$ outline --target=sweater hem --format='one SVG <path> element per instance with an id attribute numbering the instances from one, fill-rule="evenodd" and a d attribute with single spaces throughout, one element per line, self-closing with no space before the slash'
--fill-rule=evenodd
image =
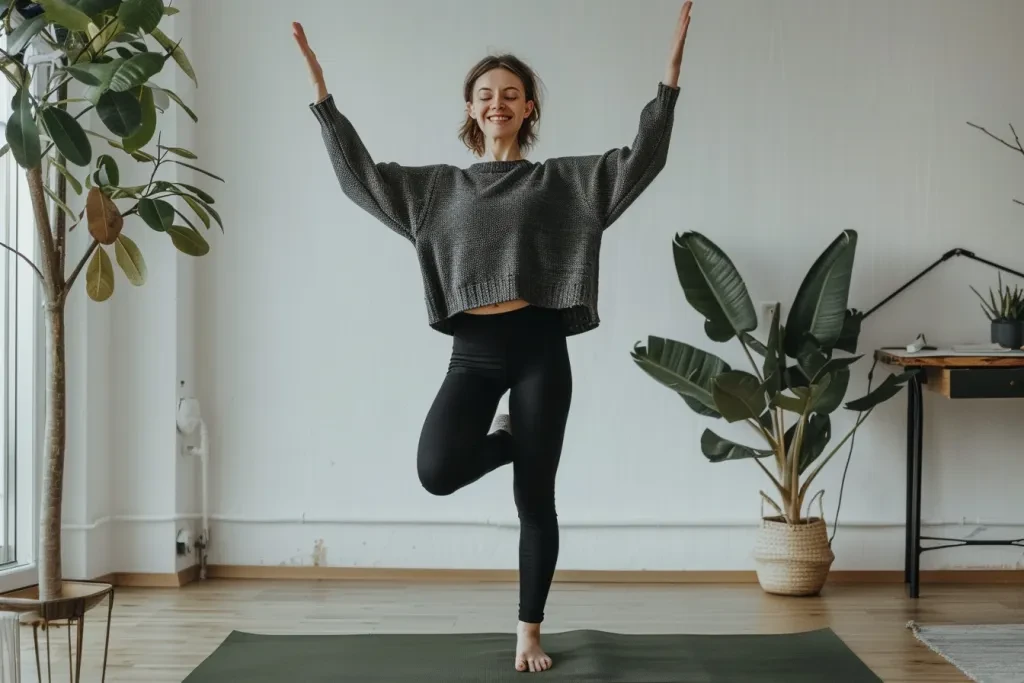
<path id="1" fill-rule="evenodd" d="M 577 280 L 555 284 L 527 285 L 515 276 L 511 275 L 472 283 L 449 292 L 444 298 L 447 303 L 436 301 L 427 296 L 428 324 L 435 330 L 448 335 L 452 334 L 451 318 L 468 310 L 513 300 L 522 299 L 534 306 L 559 310 L 562 314 L 563 329 L 567 337 L 594 329 L 601 323 L 596 304 L 596 293 L 591 283 Z"/>

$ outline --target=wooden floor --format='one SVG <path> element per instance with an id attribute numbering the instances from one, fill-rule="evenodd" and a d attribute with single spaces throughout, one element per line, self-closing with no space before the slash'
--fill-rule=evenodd
<path id="1" fill-rule="evenodd" d="M 270 633 L 449 632 L 509 631 L 514 628 L 517 597 L 515 585 L 495 584 L 464 585 L 437 583 L 414 585 L 391 583 L 211 580 L 177 589 L 119 588 L 116 595 L 107 680 L 113 683 L 179 683 L 234 629 Z M 610 585 L 556 584 L 551 593 L 546 630 L 587 628 L 628 632 L 773 633 L 830 627 L 887 683 L 960 683 L 968 679 L 916 641 L 906 625 L 910 619 L 923 623 L 1024 623 L 1024 590 L 1019 586 L 924 586 L 920 600 L 906 599 L 901 585 L 833 585 L 818 598 L 793 599 L 766 595 L 755 585 Z M 107 610 L 103 604 L 87 617 L 84 680 L 97 682 Z M 67 629 L 51 631 L 55 680 L 68 681 Z M 23 683 L 37 681 L 30 628 L 22 631 Z"/>

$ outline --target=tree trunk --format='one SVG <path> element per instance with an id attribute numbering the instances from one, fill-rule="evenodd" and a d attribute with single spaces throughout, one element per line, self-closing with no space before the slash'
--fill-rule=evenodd
<path id="1" fill-rule="evenodd" d="M 41 600 L 50 600 L 61 596 L 62 574 L 61 528 L 62 520 L 62 502 L 66 430 L 65 322 L 63 301 L 48 304 L 46 312 L 48 377 L 44 449 L 45 457 L 43 469 L 43 478 L 40 525 L 39 583 Z"/>

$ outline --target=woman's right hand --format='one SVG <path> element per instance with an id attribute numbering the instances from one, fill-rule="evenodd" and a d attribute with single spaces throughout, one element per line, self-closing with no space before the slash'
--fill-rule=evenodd
<path id="1" fill-rule="evenodd" d="M 323 75 L 322 69 L 314 53 L 309 46 L 304 30 L 301 24 L 297 22 L 293 22 L 293 35 L 307 63 L 311 79 L 315 89 L 316 97 L 316 101 L 319 102 L 326 98 L 328 94 Z"/>

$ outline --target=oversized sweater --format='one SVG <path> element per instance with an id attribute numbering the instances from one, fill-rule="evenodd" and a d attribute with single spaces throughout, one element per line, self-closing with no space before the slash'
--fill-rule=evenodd
<path id="1" fill-rule="evenodd" d="M 643 192 L 665 166 L 679 89 L 659 83 L 655 97 L 643 108 L 633 144 L 593 155 L 556 157 L 542 161 L 482 161 L 463 168 L 447 164 L 405 166 L 392 162 L 375 162 L 349 119 L 338 110 L 332 95 L 309 105 L 321 126 L 324 142 L 342 191 L 350 200 L 416 247 L 429 325 L 440 333 L 451 334 L 450 317 L 465 310 L 516 299 L 560 311 L 567 337 L 599 326 L 598 299 L 599 255 L 603 234 Z"/>

